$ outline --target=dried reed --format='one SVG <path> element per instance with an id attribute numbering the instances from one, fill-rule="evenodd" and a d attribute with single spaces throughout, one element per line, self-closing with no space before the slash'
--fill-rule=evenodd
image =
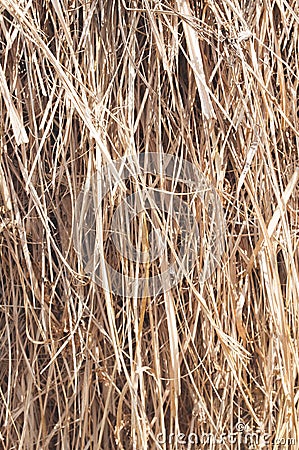
<path id="1" fill-rule="evenodd" d="M 260 436 L 251 448 L 292 448 L 299 448 L 299 372 L 298 185 L 298 76 L 299 10 L 297 0 L 225 1 L 93 0 L 0 0 L 0 85 L 1 91 L 0 202 L 0 333 L 0 446 L 4 449 L 144 449 L 195 448 L 187 436 L 211 437 L 196 448 L 250 449 L 250 436 Z M 197 282 L 202 261 L 170 292 L 152 297 L 124 298 L 106 292 L 85 274 L 73 244 L 75 201 L 82 187 L 101 166 L 123 156 L 160 152 L 186 159 L 201 171 L 220 196 L 226 219 L 225 249 L 220 265 L 204 284 Z M 136 177 L 122 189 L 115 189 L 104 199 L 101 220 L 103 253 L 119 272 L 134 273 L 138 283 L 136 264 L 116 255 L 108 233 L 113 213 L 125 196 L 142 188 L 142 181 Z M 140 220 L 142 232 L 132 225 L 132 239 L 145 249 L 148 223 Z M 160 270 L 158 260 L 152 267 L 140 263 L 139 274 Z M 172 188 L 156 176 L 151 181 L 168 190 Z M 168 228 L 175 226 L 161 213 L 158 219 Z M 240 424 L 246 425 L 246 430 L 235 433 Z M 223 443 L 212 440 L 223 435 Z"/>

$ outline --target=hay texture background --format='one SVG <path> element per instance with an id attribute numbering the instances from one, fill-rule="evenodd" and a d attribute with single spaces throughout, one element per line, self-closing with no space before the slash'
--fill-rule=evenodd
<path id="1" fill-rule="evenodd" d="M 170 434 L 228 436 L 235 432 L 236 442 L 204 443 L 197 448 L 241 449 L 254 448 L 299 448 L 298 332 L 299 299 L 298 258 L 298 45 L 299 6 L 297 0 L 229 0 L 217 1 L 101 0 L 0 0 L 0 130 L 0 336 L 0 446 L 4 449 L 185 449 L 197 446 L 169 438 Z M 205 284 L 198 284 L 199 266 L 167 293 L 152 297 L 126 298 L 109 293 L 90 280 L 73 245 L 75 203 L 82 186 L 103 164 L 121 157 L 151 152 L 179 155 L 199 169 L 219 195 L 226 219 L 225 247 L 220 264 Z M 120 271 L 134 273 L 138 283 L 136 267 L 117 254 L 107 235 L 113 212 L 127 194 L 118 188 L 105 198 L 101 218 L 102 240 L 105 257 Z M 254 443 L 244 443 L 244 433 L 235 431 L 241 422 L 247 434 L 262 436 Z M 138 192 L 141 181 L 136 179 L 126 186 L 129 193 Z M 139 231 L 132 225 L 132 236 Z M 148 273 L 143 264 L 140 274 Z"/>

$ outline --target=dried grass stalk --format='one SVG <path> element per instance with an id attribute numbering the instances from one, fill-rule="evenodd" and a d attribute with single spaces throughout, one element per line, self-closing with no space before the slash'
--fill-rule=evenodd
<path id="1" fill-rule="evenodd" d="M 298 205 L 299 130 L 298 115 L 298 2 L 230 0 L 208 2 L 191 0 L 164 2 L 157 0 L 71 0 L 0 0 L 0 91 L 1 95 L 0 198 L 0 447 L 4 449 L 164 449 L 194 448 L 180 443 L 170 433 L 198 436 L 198 448 L 268 448 L 278 448 L 283 441 L 287 448 L 299 448 L 298 393 L 299 300 Z M 167 260 L 133 261 L 116 252 L 109 234 L 114 213 L 128 195 L 138 195 L 148 184 L 162 192 L 181 195 L 200 222 L 201 242 L 209 242 L 208 212 L 188 186 L 183 188 L 176 168 L 171 181 L 160 173 L 142 178 L 136 167 L 139 155 L 153 153 L 175 155 L 178 162 L 186 160 L 199 170 L 219 195 L 226 220 L 225 247 L 220 264 L 204 283 L 199 282 L 206 255 L 200 251 L 195 265 L 168 293 L 150 296 L 145 286 L 143 298 L 127 298 L 107 292 L 84 272 L 82 256 L 74 250 L 75 203 L 81 189 L 89 193 L 93 178 L 105 164 L 127 155 L 131 162 L 127 167 L 112 171 L 111 178 L 120 181 L 123 170 L 130 170 L 130 179 L 117 185 L 112 183 L 98 213 L 97 237 L 101 256 L 120 273 L 129 275 L 135 282 L 167 268 Z M 126 216 L 122 219 L 136 248 L 145 253 L 160 243 L 150 241 L 150 230 L 159 226 L 170 238 L 163 241 L 175 259 L 179 237 L 176 224 L 158 207 L 150 221 L 145 213 L 131 223 Z M 234 434 L 239 442 L 213 443 L 212 439 Z M 210 435 L 210 444 L 200 441 Z M 247 427 L 241 433 L 240 423 Z"/>

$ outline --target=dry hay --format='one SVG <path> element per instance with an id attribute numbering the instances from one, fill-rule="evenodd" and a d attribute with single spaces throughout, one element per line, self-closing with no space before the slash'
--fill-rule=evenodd
<path id="1" fill-rule="evenodd" d="M 299 9 L 297 0 L 165 1 L 1 0 L 0 31 L 1 142 L 0 167 L 1 216 L 0 227 L 1 356 L 0 377 L 0 446 L 5 449 L 118 449 L 196 448 L 191 442 L 182 445 L 183 438 L 169 438 L 170 434 L 223 437 L 223 442 L 204 444 L 199 448 L 250 448 L 249 436 L 260 436 L 252 448 L 275 448 L 281 442 L 299 449 L 298 398 L 298 316 L 299 312 L 298 247 L 298 39 Z M 72 241 L 75 202 L 82 185 L 101 165 L 124 156 L 154 152 L 180 156 L 198 168 L 219 194 L 226 219 L 225 248 L 220 264 L 203 285 L 198 282 L 199 267 L 195 267 L 178 285 L 163 295 L 123 298 L 106 292 L 86 275 Z M 138 280 L 135 264 L 116 254 L 108 234 L 113 212 L 127 193 L 118 188 L 105 198 L 101 218 L 104 256 L 120 271 L 131 271 Z M 129 193 L 139 192 L 142 182 L 138 177 L 126 186 Z M 173 443 L 162 444 L 161 432 Z M 149 267 L 145 264 L 139 269 L 148 274 Z M 149 270 L 159 270 L 158 261 Z"/>

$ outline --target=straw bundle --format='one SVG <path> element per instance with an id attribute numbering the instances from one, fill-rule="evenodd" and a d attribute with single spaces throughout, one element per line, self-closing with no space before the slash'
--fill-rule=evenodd
<path id="1" fill-rule="evenodd" d="M 299 448 L 298 333 L 299 296 L 298 219 L 298 107 L 298 38 L 299 12 L 297 0 L 225 1 L 93 0 L 0 0 L 0 89 L 1 93 L 0 200 L 0 357 L 0 447 L 6 449 L 62 449 L 277 448 L 284 443 L 286 448 Z M 168 154 L 196 166 L 220 199 L 225 216 L 224 249 L 209 278 L 199 282 L 205 257 L 199 253 L 196 265 L 166 292 L 140 297 L 117 295 L 90 278 L 74 245 L 76 199 L 102 167 L 125 156 L 136 162 L 140 154 Z M 203 242 L 207 233 L 205 208 L 181 184 L 176 172 L 170 181 L 156 174 L 143 178 L 132 171 L 132 177 L 113 187 L 104 198 L 98 220 L 101 254 L 119 274 L 130 274 L 136 281 L 167 268 L 167 261 L 131 261 L 116 252 L 109 234 L 114 212 L 127 196 L 138 193 L 147 183 L 181 196 L 201 220 L 200 232 Z M 150 222 L 143 216 L 128 224 L 132 242 L 144 251 L 149 249 Z M 173 237 L 177 226 L 163 211 L 157 211 L 156 222 Z M 176 244 L 165 242 L 174 259 Z"/>

